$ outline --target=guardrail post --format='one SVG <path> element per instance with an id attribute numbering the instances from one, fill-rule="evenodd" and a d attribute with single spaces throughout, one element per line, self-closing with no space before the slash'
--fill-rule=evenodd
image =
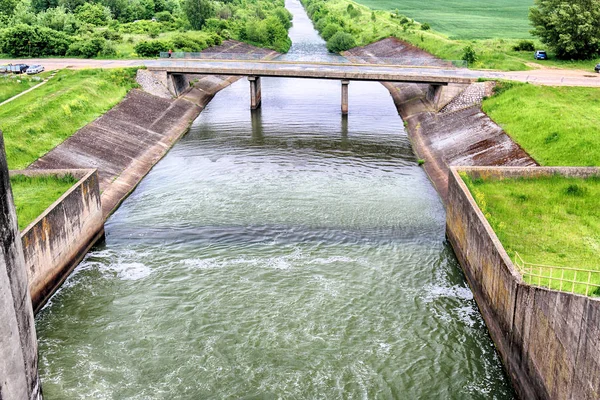
<path id="1" fill-rule="evenodd" d="M 349 80 L 342 80 L 341 83 L 342 87 L 341 88 L 341 111 L 343 115 L 347 115 L 348 113 L 348 92 Z"/>
<path id="2" fill-rule="evenodd" d="M 247 76 L 250 83 L 251 109 L 258 109 L 261 104 L 261 84 L 259 76 Z"/>

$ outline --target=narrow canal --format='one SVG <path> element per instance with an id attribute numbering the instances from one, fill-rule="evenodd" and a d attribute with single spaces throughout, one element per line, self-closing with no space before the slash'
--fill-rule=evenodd
<path id="1" fill-rule="evenodd" d="M 250 113 L 248 83 L 244 78 L 218 94 L 194 123 L 190 131 L 152 171 L 107 223 L 107 242 L 93 250 L 36 319 L 45 399 L 194 399 L 281 398 L 508 399 L 514 397 L 456 259 L 444 238 L 444 211 L 440 199 L 417 163 L 388 91 L 378 83 L 350 83 L 350 114 L 346 120 L 340 116 L 340 81 L 262 79 L 263 107 Z M 287 0 L 295 19 L 290 35 L 295 44 L 287 58 L 327 53 L 298 1 Z"/>

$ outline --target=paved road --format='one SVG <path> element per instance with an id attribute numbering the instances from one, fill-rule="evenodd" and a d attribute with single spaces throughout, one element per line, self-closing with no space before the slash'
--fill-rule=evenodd
<path id="1" fill-rule="evenodd" d="M 551 68 L 527 71 L 507 72 L 484 70 L 449 69 L 431 68 L 421 68 L 407 67 L 406 73 L 435 73 L 444 76 L 450 76 L 470 78 L 475 78 L 479 77 L 495 79 L 507 79 L 543 85 L 562 86 L 579 86 L 600 87 L 600 74 L 592 72 L 577 70 L 555 69 Z M 87 68 L 109 68 L 143 66 L 155 66 L 159 63 L 170 62 L 183 62 L 175 60 L 107 60 L 69 59 L 28 59 L 24 60 L 1 60 L 2 64 L 23 62 L 30 64 L 41 64 L 48 70 L 53 69 L 72 68 L 76 69 Z M 204 63 L 208 60 L 200 60 Z M 349 64 L 346 68 L 351 68 Z"/>

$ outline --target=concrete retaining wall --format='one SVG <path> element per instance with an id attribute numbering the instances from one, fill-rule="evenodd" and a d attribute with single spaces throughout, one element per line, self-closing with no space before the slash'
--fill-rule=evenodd
<path id="1" fill-rule="evenodd" d="M 97 171 L 93 170 L 49 170 L 41 171 L 28 170 L 24 171 L 11 171 L 11 175 L 25 175 L 29 176 L 52 175 L 62 176 L 69 174 L 80 180 L 72 187 L 24 230 L 21 234 L 25 260 L 29 281 L 29 288 L 34 310 L 39 310 L 51 295 L 81 260 L 89 249 L 103 234 L 103 219 Z"/>
<path id="2" fill-rule="evenodd" d="M 30 400 L 41 399 L 41 390 L 37 367 L 38 366 L 37 345 L 33 313 L 28 288 L 26 271 L 21 242 L 18 235 L 17 219 L 10 185 L 2 135 L 0 131 L 0 400 Z"/>
<path id="3" fill-rule="evenodd" d="M 600 399 L 600 300 L 579 295 L 560 292 L 528 285 L 524 283 L 520 274 L 513 264 L 458 173 L 463 170 L 475 177 L 498 179 L 512 177 L 549 175 L 558 173 L 567 176 L 585 177 L 600 174 L 600 168 L 562 168 L 452 167 L 448 178 L 447 215 L 447 235 L 462 266 L 472 291 L 505 367 L 519 396 L 524 399 Z"/>

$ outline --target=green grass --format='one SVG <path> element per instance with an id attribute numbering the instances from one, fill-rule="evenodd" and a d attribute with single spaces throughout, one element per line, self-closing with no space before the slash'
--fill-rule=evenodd
<path id="1" fill-rule="evenodd" d="M 359 3 L 374 9 L 392 11 L 397 9 L 399 13 L 422 22 L 428 22 L 432 28 L 447 35 L 453 39 L 478 39 L 501 38 L 507 39 L 530 38 L 529 30 L 528 11 L 533 4 L 533 0 L 505 0 L 501 1 L 487 0 L 455 0 L 451 1 L 437 0 L 424 1 L 420 0 L 358 0 Z"/>
<path id="2" fill-rule="evenodd" d="M 10 169 L 23 169 L 69 137 L 79 129 L 100 116 L 120 102 L 129 90 L 136 86 L 135 79 L 136 67 L 126 69 L 118 69 L 62 70 L 46 84 L 32 92 L 26 94 L 12 102 L 0 107 L 0 127 L 4 135 L 8 164 Z"/>
<path id="3" fill-rule="evenodd" d="M 34 177 L 29 177 L 21 175 L 17 175 L 10 178 L 17 215 L 19 228 L 21 231 L 25 228 L 39 216 L 53 203 L 78 181 L 71 175 L 66 175 L 63 177 L 52 176 Z"/>
<path id="4" fill-rule="evenodd" d="M 600 176 L 585 179 L 560 176 L 512 179 L 474 179 L 466 174 L 461 174 L 477 203 L 490 223 L 510 257 L 514 260 L 516 251 L 528 263 L 549 265 L 562 267 L 590 269 L 600 271 L 600 209 L 599 205 L 600 193 Z M 577 281 L 587 282 L 588 273 L 579 273 Z M 575 292 L 585 293 L 585 285 L 575 285 Z M 594 273 L 591 281 L 600 284 L 600 273 Z M 564 277 L 571 280 L 575 277 L 573 272 L 566 271 Z M 557 279 L 561 276 L 562 271 L 556 269 L 552 276 Z M 572 285 L 563 283 L 563 290 L 572 291 Z M 561 286 L 555 279 L 551 284 L 552 288 L 557 289 Z M 550 269 L 541 269 L 542 275 L 549 276 Z M 546 286 L 550 284 L 549 279 L 541 279 L 541 284 Z M 540 270 L 533 270 L 537 275 Z"/>
<path id="5" fill-rule="evenodd" d="M 477 61 L 468 67 L 476 69 L 492 69 L 508 71 L 515 71 L 533 69 L 526 63 L 533 63 L 533 52 L 518 52 L 513 50 L 513 46 L 520 41 L 511 37 L 519 37 L 523 34 L 507 35 L 500 38 L 471 40 L 450 38 L 458 36 L 451 34 L 446 34 L 436 29 L 436 25 L 431 18 L 425 18 L 417 22 L 401 24 L 402 18 L 395 18 L 395 13 L 388 11 L 378 10 L 374 12 L 376 20 L 372 20 L 371 9 L 350 0 L 328 0 L 322 4 L 327 11 L 327 15 L 342 24 L 344 30 L 350 33 L 355 37 L 358 46 L 366 45 L 387 37 L 393 36 L 410 43 L 440 58 L 448 60 L 461 60 L 466 46 L 471 44 L 477 55 Z M 573 62 L 553 59 L 537 63 L 543 65 L 565 68 L 589 70 L 592 74 L 595 63 L 600 62 L 600 58 L 596 60 Z M 360 16 L 352 18 L 347 11 L 347 7 L 351 4 L 361 11 Z M 537 48 L 548 50 L 549 57 L 553 58 L 553 53 L 537 40 L 532 40 Z M 427 22 L 432 25 L 433 29 L 422 31 L 419 22 Z M 321 0 L 301 0 L 307 9 L 313 4 Z M 466 17 L 461 23 L 466 27 L 470 26 L 468 21 Z M 441 3 L 450 10 L 453 6 L 446 3 Z M 421 5 L 426 8 L 432 2 L 426 2 Z M 314 19 L 315 15 L 312 15 L 315 26 L 320 26 Z M 473 0 L 459 0 L 466 3 Z M 360 0 L 363 2 L 375 0 Z"/>
<path id="6" fill-rule="evenodd" d="M 42 81 L 31 78 L 26 75 L 18 75 L 9 74 L 5 75 L 0 75 L 0 103 L 40 83 Z"/>
<path id="7" fill-rule="evenodd" d="M 500 93 L 483 101 L 483 110 L 541 165 L 550 166 L 600 166 L 600 90 L 596 88 L 538 86 L 528 84 L 500 83 Z"/>

